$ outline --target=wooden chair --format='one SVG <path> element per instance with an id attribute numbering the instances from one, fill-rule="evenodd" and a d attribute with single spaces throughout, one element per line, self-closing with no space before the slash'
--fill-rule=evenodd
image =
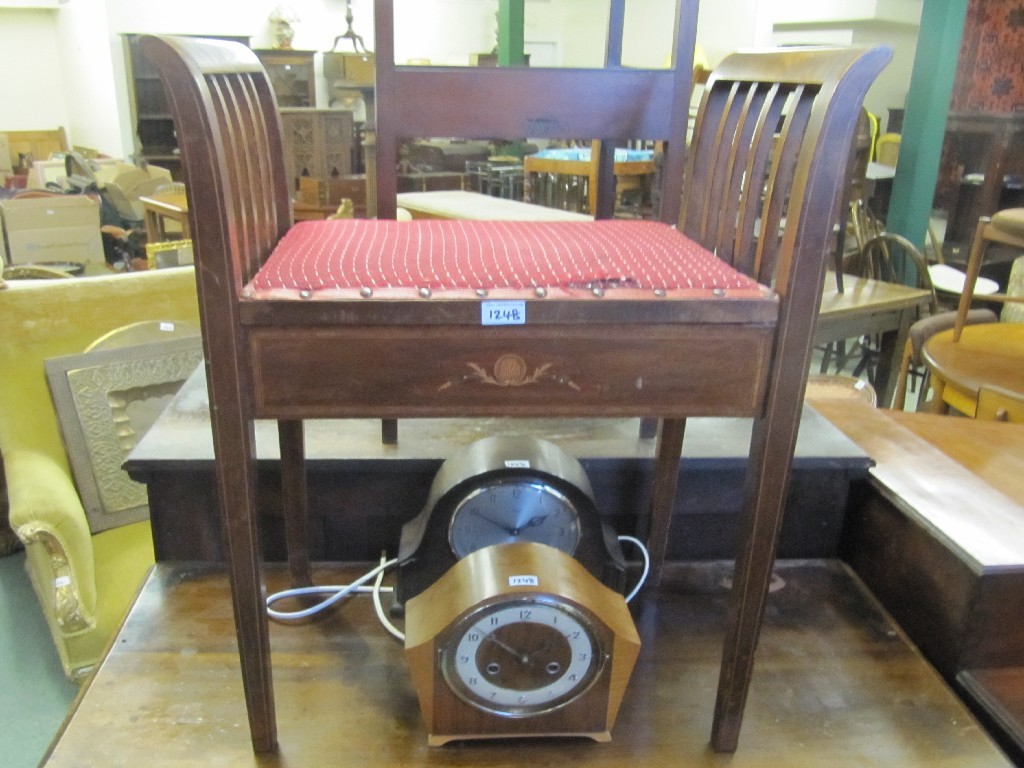
<path id="1" fill-rule="evenodd" d="M 378 218 L 395 218 L 398 148 L 408 139 L 442 137 L 482 139 L 568 139 L 600 142 L 595 153 L 597 197 L 590 210 L 596 218 L 612 218 L 615 199 L 614 155 L 616 147 L 635 139 L 658 141 L 685 136 L 692 79 L 692 64 L 697 4 L 683 0 L 677 16 L 673 69 L 647 70 L 620 66 L 626 3 L 620 0 L 611 3 L 604 69 L 514 67 L 486 69 L 467 67 L 399 66 L 394 61 L 394 18 L 391 0 L 376 0 L 375 11 L 377 114 L 376 138 Z M 660 219 L 675 224 L 678 209 L 685 143 L 677 138 L 668 167 L 664 168 L 666 198 Z"/>
<path id="2" fill-rule="evenodd" d="M 906 283 L 901 273 L 912 272 L 916 286 L 930 292 L 929 316 L 938 313 L 938 301 L 928 270 L 928 265 L 921 251 L 908 240 L 900 235 L 882 232 L 864 242 L 859 252 L 847 261 L 847 271 L 870 279 L 902 285 Z M 865 336 L 859 342 L 859 359 L 853 370 L 853 376 L 858 377 L 866 372 L 870 382 L 875 383 L 875 369 L 881 345 L 877 336 Z"/>
<path id="3" fill-rule="evenodd" d="M 673 69 L 653 70 L 621 67 L 622 40 L 625 23 L 625 3 L 621 0 L 611 3 L 603 69 L 514 67 L 506 68 L 399 66 L 394 59 L 394 21 L 392 0 L 378 0 L 375 6 L 375 30 L 377 111 L 375 151 L 377 218 L 395 219 L 400 147 L 409 140 L 442 137 L 465 139 L 554 139 L 583 141 L 592 147 L 588 168 L 590 212 L 597 219 L 612 219 L 616 202 L 615 149 L 633 140 L 657 141 L 667 148 L 662 160 L 659 220 L 675 225 L 678 216 L 685 147 L 683 140 L 670 141 L 686 134 L 692 83 L 692 62 L 697 4 L 683 0 L 677 13 Z M 396 421 L 384 420 L 381 439 L 390 444 L 399 440 Z M 657 426 L 649 420 L 641 425 L 641 436 L 654 437 Z"/>
<path id="4" fill-rule="evenodd" d="M 475 237 L 484 235 L 499 247 L 509 244 L 493 223 L 349 221 L 303 222 L 292 228 L 279 122 L 268 81 L 254 53 L 230 43 L 149 37 L 142 44 L 164 81 L 177 129 L 192 203 L 189 212 L 196 260 L 218 479 L 245 693 L 253 746 L 260 752 L 276 748 L 274 702 L 255 501 L 253 419 L 278 420 L 284 506 L 293 579 L 309 579 L 305 535 L 302 418 L 546 415 L 662 417 L 648 538 L 656 565 L 664 558 L 686 416 L 714 414 L 755 418 L 747 491 L 712 739 L 716 750 L 735 750 L 773 562 L 809 362 L 813 332 L 852 133 L 865 91 L 891 56 L 888 48 L 802 49 L 731 55 L 708 80 L 685 170 L 680 233 L 655 222 L 505 223 L 520 238 L 536 238 L 541 228 L 565 236 L 618 239 L 604 257 L 629 257 L 641 235 L 668 249 L 667 263 L 650 276 L 585 273 L 560 284 L 532 283 L 533 271 L 492 287 L 469 280 L 424 284 L 408 278 L 388 286 L 385 263 L 354 278 L 319 283 L 277 279 L 323 247 L 353 247 L 365 236 L 384 239 L 364 256 L 384 257 L 401 234 L 434 232 L 478 257 Z M 572 109 L 589 117 L 594 136 L 614 139 L 621 127 L 600 117 L 598 108 L 628 101 L 639 114 L 640 135 L 660 133 L 665 102 L 679 80 L 667 71 L 652 71 L 639 80 L 634 70 L 610 68 L 601 89 L 588 72 L 550 70 L 553 91 L 518 70 L 460 71 L 451 75 L 490 104 L 485 110 L 453 97 L 435 69 L 403 73 L 380 60 L 394 56 L 386 35 L 377 39 L 379 154 L 392 159 L 396 130 L 383 122 L 409 120 L 417 133 L 442 133 L 471 114 L 500 113 L 510 102 L 535 102 L 534 118 L 489 126 L 500 135 L 531 135 Z M 449 123 L 420 122 L 400 104 L 415 82 L 448 101 Z M 524 302 L 528 323 L 509 328 L 481 325 L 482 301 L 497 297 Z M 511 355 L 545 376 L 521 377 L 504 371 L 497 387 L 472 372 Z M 688 87 L 693 28 L 684 18 L 676 47 Z M 414 271 L 451 253 L 427 245 L 408 254 Z M 390 2 L 377 2 L 377 29 L 391 28 Z M 382 203 L 393 198 L 392 176 L 381 159 Z M 680 193 L 669 188 L 665 210 L 670 220 Z M 512 96 L 519 87 L 537 88 L 530 99 Z M 505 83 L 497 98 L 484 81 Z M 682 152 L 674 150 L 666 162 L 683 164 Z"/>
<path id="5" fill-rule="evenodd" d="M 990 217 L 981 217 L 977 225 L 967 263 L 964 285 L 951 332 L 937 332 L 924 341 L 922 357 L 928 368 L 933 392 L 932 411 L 938 413 L 944 413 L 951 407 L 969 416 L 976 417 L 981 389 L 1001 389 L 1016 385 L 1018 392 L 1022 382 L 1020 363 L 1001 354 L 998 360 L 981 359 L 972 354 L 963 354 L 960 345 L 965 327 L 971 325 L 977 328 L 987 324 L 977 322 L 977 311 L 971 309 L 982 264 L 988 247 L 994 243 L 1024 250 L 1024 208 L 1002 210 Z M 993 292 L 979 297 L 985 301 L 1002 304 L 1024 303 L 1024 296 Z"/>

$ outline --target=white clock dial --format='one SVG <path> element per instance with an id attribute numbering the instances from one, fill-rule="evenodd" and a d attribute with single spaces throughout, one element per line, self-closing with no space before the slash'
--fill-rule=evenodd
<path id="1" fill-rule="evenodd" d="M 531 596 L 512 599 L 480 609 L 459 622 L 444 649 L 442 667 L 447 682 L 461 699 L 481 709 L 508 716 L 524 717 L 550 711 L 571 701 L 589 687 L 601 669 L 603 656 L 588 621 L 581 612 L 550 597 Z"/>
<path id="2" fill-rule="evenodd" d="M 507 478 L 485 484 L 471 491 L 456 507 L 452 514 L 449 530 L 449 543 L 458 558 L 489 545 L 522 541 L 531 541 L 546 544 L 572 555 L 580 540 L 579 514 L 569 499 L 550 486 L 534 478 Z"/>

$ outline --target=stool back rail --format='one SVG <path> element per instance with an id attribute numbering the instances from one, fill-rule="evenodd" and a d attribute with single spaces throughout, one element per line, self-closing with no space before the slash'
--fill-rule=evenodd
<path id="1" fill-rule="evenodd" d="M 777 540 L 811 352 L 813 332 L 851 141 L 865 92 L 891 55 L 886 48 L 802 49 L 731 55 L 709 79 L 685 169 L 679 233 L 664 229 L 679 245 L 764 284 L 756 290 L 658 283 L 604 290 L 571 286 L 507 289 L 527 302 L 528 323 L 510 329 L 480 326 L 481 301 L 470 286 L 425 292 L 410 284 L 382 297 L 355 285 L 320 291 L 293 286 L 261 293 L 251 286 L 284 235 L 312 231 L 292 226 L 279 116 L 265 72 L 249 49 L 228 43 L 148 36 L 141 45 L 164 81 L 177 129 L 188 186 L 216 461 L 243 681 L 253 747 L 259 752 L 275 750 L 277 742 L 269 639 L 255 506 L 254 418 L 277 419 L 281 435 L 283 496 L 293 579 L 308 580 L 304 514 L 305 487 L 302 418 L 371 416 L 389 418 L 470 415 L 624 415 L 663 418 L 648 537 L 657 565 L 664 556 L 686 416 L 715 414 L 755 418 L 741 540 L 738 550 L 712 736 L 713 748 L 730 752 L 736 748 Z M 565 369 L 533 378 L 504 368 L 502 387 L 465 373 L 511 354 L 536 373 L 555 360 Z M 390 221 L 315 222 L 378 231 Z M 582 222 L 576 227 L 665 226 L 648 222 Z"/>

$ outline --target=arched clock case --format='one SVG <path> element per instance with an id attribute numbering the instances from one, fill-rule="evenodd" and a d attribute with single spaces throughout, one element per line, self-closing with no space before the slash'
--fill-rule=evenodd
<path id="1" fill-rule="evenodd" d="M 402 528 L 394 608 L 400 611 L 405 602 L 433 584 L 459 560 L 484 547 L 496 544 L 528 541 L 545 544 L 572 556 L 600 582 L 621 593 L 626 566 L 615 532 L 597 511 L 590 483 L 580 463 L 555 444 L 535 437 L 500 435 L 477 440 L 446 460 L 436 474 L 423 510 Z"/>

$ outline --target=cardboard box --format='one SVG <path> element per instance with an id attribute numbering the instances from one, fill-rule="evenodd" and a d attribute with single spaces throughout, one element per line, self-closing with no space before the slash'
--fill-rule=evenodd
<path id="1" fill-rule="evenodd" d="M 3 237 L 6 242 L 8 261 L 13 264 L 68 262 L 85 264 L 105 262 L 100 229 L 99 203 L 92 198 L 80 195 L 5 200 L 0 202 L 3 224 Z"/>

